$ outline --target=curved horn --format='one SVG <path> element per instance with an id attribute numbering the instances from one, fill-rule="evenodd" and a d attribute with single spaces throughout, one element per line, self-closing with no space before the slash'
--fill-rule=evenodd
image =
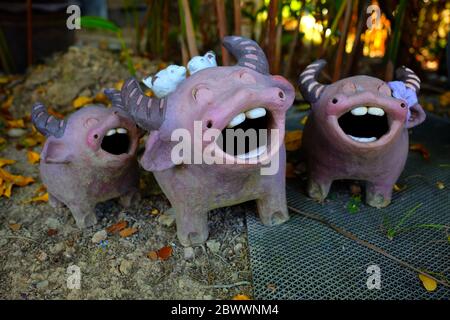
<path id="1" fill-rule="evenodd" d="M 121 90 L 121 97 L 127 111 L 127 112 L 131 114 L 135 122 L 141 127 L 148 131 L 157 130 L 163 123 L 165 116 L 166 99 L 161 99 L 149 97 L 143 93 L 136 78 L 129 78 L 124 84 Z"/>
<path id="2" fill-rule="evenodd" d="M 269 65 L 266 57 L 263 51 L 258 44 L 254 41 L 247 38 L 235 36 L 226 36 L 223 40 L 223 46 L 236 58 L 238 66 L 246 67 L 256 71 L 263 74 L 269 74 Z"/>
<path id="3" fill-rule="evenodd" d="M 116 107 L 125 110 L 125 107 L 122 100 L 122 96 L 120 91 L 110 88 L 108 88 L 104 90 L 104 93 L 111 102 L 112 103 L 112 107 Z"/>
<path id="4" fill-rule="evenodd" d="M 301 92 L 303 96 L 308 102 L 313 103 L 317 101 L 320 97 L 321 93 L 322 93 L 326 86 L 320 83 L 316 80 L 316 77 L 325 66 L 327 61 L 321 59 L 316 61 L 308 66 L 302 73 L 299 78 L 298 84 Z"/>
<path id="5" fill-rule="evenodd" d="M 419 92 L 420 88 L 421 81 L 419 77 L 410 69 L 404 66 L 402 66 L 396 70 L 396 78 L 401 81 L 405 82 L 405 85 L 413 90 L 417 93 Z"/>
<path id="6" fill-rule="evenodd" d="M 58 119 L 48 113 L 45 106 L 42 103 L 38 102 L 33 105 L 31 115 L 31 120 L 34 125 L 38 131 L 47 137 L 52 136 L 59 138 L 63 136 L 67 122 L 66 120 L 62 119 Z"/>

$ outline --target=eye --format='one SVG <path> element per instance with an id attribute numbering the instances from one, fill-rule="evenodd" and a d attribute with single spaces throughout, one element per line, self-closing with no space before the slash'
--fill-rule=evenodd
<path id="1" fill-rule="evenodd" d="M 194 100 L 202 102 L 206 101 L 210 101 L 212 98 L 212 91 L 208 88 L 204 86 L 198 86 L 192 90 L 192 96 L 194 99 Z"/>
<path id="2" fill-rule="evenodd" d="M 87 128 L 91 127 L 99 122 L 100 121 L 96 118 L 88 118 L 84 123 L 84 127 Z"/>

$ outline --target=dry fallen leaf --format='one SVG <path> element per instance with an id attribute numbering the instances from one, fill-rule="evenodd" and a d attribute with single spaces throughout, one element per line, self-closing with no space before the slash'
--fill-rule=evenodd
<path id="1" fill-rule="evenodd" d="M 72 104 L 75 109 L 81 108 L 81 107 L 85 106 L 85 105 L 93 102 L 93 98 L 88 97 L 84 96 L 80 96 L 74 100 Z"/>
<path id="2" fill-rule="evenodd" d="M 40 154 L 36 152 L 32 151 L 28 150 L 30 151 L 27 151 L 27 155 L 28 161 L 30 164 L 34 164 L 38 162 L 39 162 L 40 158 Z"/>
<path id="3" fill-rule="evenodd" d="M 15 232 L 19 230 L 20 230 L 21 226 L 21 224 L 15 223 L 13 224 L 9 224 L 10 229 Z"/>
<path id="4" fill-rule="evenodd" d="M 157 251 L 157 256 L 158 254 L 159 259 L 163 260 L 167 260 L 172 254 L 173 250 L 171 246 L 167 246 L 162 248 Z"/>
<path id="5" fill-rule="evenodd" d="M 236 295 L 231 299 L 234 300 L 250 300 L 250 299 L 247 295 L 239 294 L 237 295 Z"/>
<path id="6" fill-rule="evenodd" d="M 1 108 L 3 110 L 7 110 L 11 107 L 13 102 L 14 96 L 10 95 L 12 96 L 9 96 L 7 100 L 2 103 Z"/>
<path id="7" fill-rule="evenodd" d="M 425 160 L 429 160 L 430 158 L 430 154 L 429 152 L 423 144 L 417 143 L 415 144 L 411 144 L 409 148 L 409 150 L 414 151 L 420 152 L 422 156 Z"/>
<path id="8" fill-rule="evenodd" d="M 394 184 L 393 189 L 395 192 L 399 192 L 404 190 L 406 189 L 406 185 Z"/>
<path id="9" fill-rule="evenodd" d="M 419 278 L 422 282 L 422 283 L 426 290 L 430 292 L 435 291 L 437 287 L 437 283 L 435 280 L 428 277 L 422 274 L 419 274 Z"/>
<path id="10" fill-rule="evenodd" d="M 144 94 L 149 97 L 153 97 L 154 95 L 153 91 L 150 89 L 149 89 L 145 91 Z"/>
<path id="11" fill-rule="evenodd" d="M 6 181 L 4 184 L 4 188 L 3 195 L 8 198 L 10 198 L 12 190 L 13 183 L 9 181 Z"/>
<path id="12" fill-rule="evenodd" d="M 124 80 L 121 80 L 119 81 L 114 84 L 114 88 L 119 91 L 121 90 L 124 83 Z"/>
<path id="13" fill-rule="evenodd" d="M 303 132 L 300 130 L 293 130 L 295 131 L 290 131 L 286 132 L 284 141 L 285 139 L 286 150 L 289 151 L 294 151 L 299 149 L 301 145 L 302 137 Z"/>
<path id="14" fill-rule="evenodd" d="M 41 184 L 34 192 L 35 195 L 41 194 L 45 192 L 47 190 L 45 185 Z"/>
<path id="15" fill-rule="evenodd" d="M 3 180 L 12 182 L 14 184 L 22 187 L 34 182 L 35 180 L 31 177 L 27 177 L 19 175 L 14 175 L 5 170 L 1 168 L 0 169 L 0 178 L 4 179 Z"/>
<path id="16" fill-rule="evenodd" d="M 48 202 L 49 196 L 49 194 L 47 193 L 44 194 L 33 198 L 28 202 Z"/>
<path id="17" fill-rule="evenodd" d="M 110 105 L 111 103 L 111 102 L 104 93 L 103 91 L 99 91 L 94 98 L 94 102 L 96 103 L 100 103 L 106 105 Z"/>
<path id="18" fill-rule="evenodd" d="M 14 120 L 8 120 L 7 123 L 8 127 L 11 128 L 25 128 L 25 124 L 23 119 L 18 119 Z"/>
<path id="19" fill-rule="evenodd" d="M 3 158 L 0 158 L 0 168 L 6 165 L 13 164 L 17 161 L 15 160 Z"/>
<path id="20" fill-rule="evenodd" d="M 445 184 L 441 181 L 440 181 L 436 182 L 436 184 L 437 188 L 441 190 L 445 188 Z"/>
<path id="21" fill-rule="evenodd" d="M 127 227 L 128 223 L 127 221 L 122 220 L 117 223 L 106 228 L 106 231 L 110 234 L 114 234 L 119 232 Z"/>
<path id="22" fill-rule="evenodd" d="M 58 232 L 58 230 L 57 229 L 53 229 L 51 228 L 47 230 L 47 234 L 50 238 L 51 237 L 57 234 Z"/>
<path id="23" fill-rule="evenodd" d="M 158 259 L 158 255 L 157 252 L 153 251 L 150 251 L 147 255 L 148 258 L 154 261 Z"/>
<path id="24" fill-rule="evenodd" d="M 123 238 L 128 237 L 136 233 L 137 231 L 138 233 L 138 229 L 136 228 L 128 227 L 130 228 L 126 228 L 119 232 L 120 238 L 121 236 Z"/>

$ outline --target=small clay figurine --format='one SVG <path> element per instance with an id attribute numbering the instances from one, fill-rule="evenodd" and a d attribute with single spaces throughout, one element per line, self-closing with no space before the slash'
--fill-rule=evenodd
<path id="1" fill-rule="evenodd" d="M 321 201 L 325 199 L 334 180 L 345 179 L 366 180 L 366 202 L 371 206 L 379 208 L 387 206 L 391 202 L 392 189 L 403 169 L 408 155 L 408 129 L 418 125 L 424 121 L 426 116 L 417 99 L 417 94 L 420 89 L 420 80 L 411 69 L 403 67 L 397 70 L 396 74 L 398 81 L 388 83 L 376 78 L 362 75 L 346 78 L 329 85 L 324 85 L 317 82 L 316 77 L 326 63 L 323 59 L 308 66 L 299 78 L 299 86 L 304 98 L 312 104 L 311 111 L 305 126 L 302 145 L 306 156 L 309 178 L 307 192 L 311 198 Z"/>
<path id="2" fill-rule="evenodd" d="M 190 75 L 192 75 L 197 72 L 204 69 L 217 66 L 216 57 L 215 53 L 213 51 L 209 51 L 203 56 L 196 56 L 194 57 L 188 62 L 187 67 L 189 71 Z"/>
<path id="3" fill-rule="evenodd" d="M 175 65 L 171 65 L 166 68 L 158 72 L 156 75 L 147 77 L 148 78 L 143 79 L 143 82 L 147 87 L 151 89 L 158 98 L 162 98 L 173 92 L 182 81 L 186 79 L 186 68 L 182 66 Z"/>
<path id="4" fill-rule="evenodd" d="M 122 97 L 128 111 L 141 127 L 151 132 L 146 144 L 145 152 L 140 162 L 144 169 L 152 171 L 176 212 L 177 233 L 180 242 L 186 246 L 204 243 L 208 237 L 208 210 L 237 204 L 256 199 L 259 215 L 264 225 L 277 225 L 289 219 L 285 194 L 285 150 L 284 145 L 285 115 L 294 98 L 294 87 L 283 77 L 270 75 L 268 63 L 263 51 L 256 42 L 245 38 L 232 36 L 224 38 L 224 46 L 237 58 L 237 66 L 211 67 L 194 74 L 181 83 L 179 87 L 164 99 L 151 98 L 143 94 L 136 80 L 130 79 L 122 87 Z M 240 153 L 225 147 L 223 142 L 194 139 L 196 122 L 199 121 L 200 139 L 209 128 L 223 134 L 226 129 L 234 131 L 253 129 L 257 131 L 271 129 L 279 134 L 269 135 L 267 141 L 259 141 L 254 150 L 247 147 Z M 170 139 L 173 132 L 181 128 L 188 132 L 193 139 L 188 145 L 193 148 L 194 157 L 198 156 L 202 159 L 202 151 L 214 150 L 206 162 L 203 158 L 201 164 L 178 162 L 174 162 L 171 156 L 174 146 L 179 143 Z M 267 161 L 277 162 L 272 174 L 263 175 L 261 169 Z M 223 161 L 225 158 L 226 164 L 209 164 L 211 160 Z"/>
<path id="5" fill-rule="evenodd" d="M 120 92 L 109 89 L 106 93 L 114 105 L 110 108 L 99 106 L 87 106 L 70 115 L 68 119 L 60 120 L 49 114 L 42 103 L 36 103 L 32 109 L 32 121 L 38 131 L 45 135 L 47 139 L 41 153 L 40 174 L 49 194 L 49 202 L 51 206 L 56 207 L 66 205 L 72 213 L 78 227 L 83 228 L 96 224 L 95 205 L 100 202 L 119 197 L 122 205 L 129 206 L 132 200 L 139 196 L 138 191 L 138 182 L 139 178 L 136 154 L 140 132 L 133 121 L 123 109 Z"/>

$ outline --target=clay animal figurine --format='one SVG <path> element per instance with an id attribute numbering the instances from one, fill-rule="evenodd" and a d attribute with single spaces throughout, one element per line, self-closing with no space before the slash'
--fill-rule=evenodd
<path id="1" fill-rule="evenodd" d="M 175 65 L 171 65 L 166 68 L 158 72 L 156 75 L 147 77 L 148 78 L 143 79 L 143 82 L 147 87 L 151 89 L 158 98 L 162 98 L 173 92 L 182 81 L 186 79 L 186 68 L 182 66 Z"/>
<path id="2" fill-rule="evenodd" d="M 187 67 L 189 71 L 190 75 L 191 75 L 201 70 L 212 67 L 217 67 L 216 56 L 214 52 L 213 51 L 209 51 L 203 56 L 196 56 L 194 57 L 188 62 Z"/>
<path id="3" fill-rule="evenodd" d="M 379 208 L 387 206 L 391 201 L 392 189 L 403 169 L 408 155 L 408 129 L 418 125 L 424 121 L 426 116 L 415 95 L 420 91 L 420 80 L 411 69 L 403 67 L 397 70 L 396 75 L 399 81 L 388 83 L 376 78 L 362 75 L 346 78 L 329 85 L 320 84 L 316 78 L 326 63 L 323 59 L 309 65 L 299 77 L 299 86 L 304 98 L 312 104 L 311 111 L 305 126 L 302 145 L 306 156 L 309 178 L 307 192 L 311 198 L 322 201 L 326 198 L 333 180 L 352 179 L 366 181 L 366 204 Z"/>
<path id="4" fill-rule="evenodd" d="M 45 144 L 41 153 L 40 174 L 43 182 L 46 186 L 49 194 L 49 202 L 51 206 L 58 207 L 65 205 L 69 208 L 79 228 L 84 228 L 96 224 L 95 205 L 100 202 L 115 198 L 120 198 L 120 203 L 125 206 L 129 206 L 133 200 L 138 199 L 138 164 L 136 154 L 139 136 L 139 130 L 133 121 L 123 109 L 119 91 L 109 90 L 104 92 L 112 99 L 113 107 L 107 108 L 100 106 L 87 106 L 70 115 L 68 119 L 60 120 L 49 114 L 42 103 L 37 103 L 33 106 L 31 115 L 32 121 L 38 131 L 47 137 Z"/>
<path id="5" fill-rule="evenodd" d="M 136 80 L 130 79 L 122 87 L 122 97 L 126 104 L 126 108 L 140 126 L 150 132 L 145 151 L 140 161 L 144 169 L 152 171 L 176 213 L 177 234 L 180 242 L 185 246 L 201 244 L 208 239 L 208 211 L 216 208 L 234 205 L 255 199 L 262 223 L 269 226 L 281 223 L 289 219 L 285 194 L 285 149 L 283 144 L 286 112 L 292 104 L 294 97 L 294 87 L 283 77 L 270 75 L 268 63 L 263 51 L 256 42 L 242 37 L 231 36 L 224 38 L 224 46 L 237 58 L 237 65 L 233 66 L 208 68 L 189 77 L 172 93 L 164 99 L 150 98 L 143 94 Z M 251 129 L 258 131 L 271 129 L 279 135 L 269 133 L 267 140 L 258 142 L 251 151 L 249 145 L 242 150 L 227 148 L 224 139 L 212 140 L 193 139 L 188 145 L 193 148 L 193 155 L 202 157 L 202 151 L 214 151 L 199 164 L 173 161 L 171 155 L 173 148 L 180 142 L 171 140 L 171 136 L 174 131 L 181 128 L 186 130 L 193 138 L 198 127 L 201 138 L 208 129 L 215 129 L 219 134 L 227 129 L 233 133 L 241 129 L 247 132 Z M 262 175 L 261 168 L 265 162 L 278 160 L 279 167 L 275 167 L 273 174 Z M 219 163 L 225 159 L 225 164 L 214 164 L 214 159 Z"/>

